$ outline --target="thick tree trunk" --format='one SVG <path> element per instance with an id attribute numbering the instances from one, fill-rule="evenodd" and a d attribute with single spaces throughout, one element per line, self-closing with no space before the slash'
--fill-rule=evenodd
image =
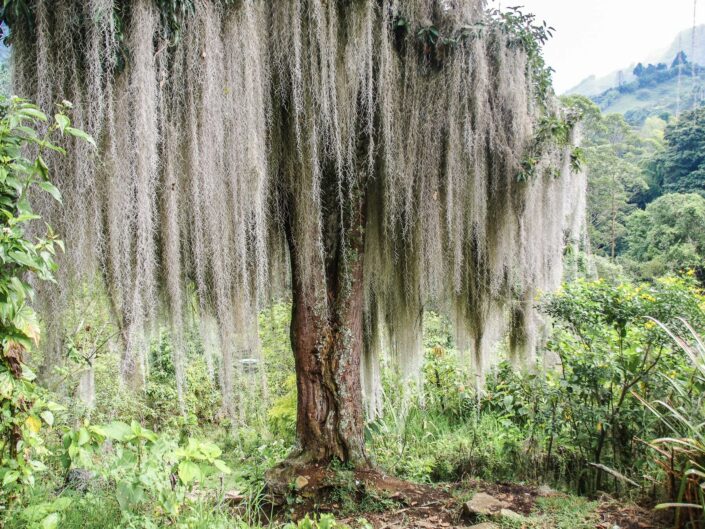
<path id="1" fill-rule="evenodd" d="M 313 461 L 329 461 L 334 458 L 359 464 L 365 460 L 363 427 L 362 396 L 360 382 L 361 336 L 361 305 L 352 299 L 347 321 L 335 322 L 323 322 L 316 313 L 315 298 L 310 297 L 304 289 L 295 287 L 294 292 L 291 336 L 295 359 L 298 397 L 297 408 L 297 436 L 303 455 Z"/>
<path id="2" fill-rule="evenodd" d="M 288 235 L 292 270 L 293 296 L 291 340 L 295 361 L 298 394 L 297 411 L 297 435 L 302 459 L 308 462 L 327 462 L 336 459 L 363 467 L 367 462 L 364 447 L 364 418 L 362 398 L 360 365 L 363 347 L 363 301 L 364 199 L 350 210 L 349 227 L 345 229 L 345 243 L 340 238 L 340 231 L 331 229 L 333 240 L 326 243 L 325 255 L 314 273 L 308 268 L 306 273 L 302 273 L 306 256 L 300 254 L 295 239 L 296 226 L 289 226 Z"/>

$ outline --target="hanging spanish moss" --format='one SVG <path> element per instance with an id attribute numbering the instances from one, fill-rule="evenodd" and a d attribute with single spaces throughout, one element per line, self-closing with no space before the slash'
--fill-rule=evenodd
<path id="1" fill-rule="evenodd" d="M 567 236 L 578 233 L 584 183 L 571 172 L 571 122 L 546 89 L 534 50 L 525 45 L 531 31 L 484 11 L 484 1 L 386 0 L 195 0 L 176 17 L 164 16 L 154 0 L 33 1 L 33 20 L 12 21 L 15 92 L 40 102 L 46 110 L 62 98 L 74 102 L 74 123 L 97 138 L 98 151 L 76 144 L 54 170 L 66 201 L 60 209 L 47 202 L 43 213 L 67 241 L 60 280 L 65 294 L 76 281 L 99 278 L 108 290 L 123 342 L 122 380 L 139 386 L 148 368 L 143 343 L 152 322 L 164 317 L 172 324 L 178 392 L 184 394 L 183 326 L 188 302 L 195 295 L 210 372 L 219 374 L 226 411 L 237 418 L 242 361 L 258 351 L 254 314 L 285 284 L 305 289 L 335 272 L 341 292 L 360 284 L 356 264 L 362 258 L 364 330 L 363 384 L 370 414 L 379 410 L 379 366 L 383 345 L 405 378 L 417 377 L 422 361 L 421 323 L 426 307 L 441 308 L 455 320 L 459 347 L 468 353 L 479 379 L 492 362 L 495 346 L 508 332 L 517 361 L 531 360 L 540 342 L 541 322 L 533 306 L 536 295 L 559 284 Z M 332 312 L 326 289 L 315 291 L 315 314 Z M 66 294 L 47 296 L 46 310 L 60 314 Z M 563 125 L 563 135 L 551 136 L 551 122 Z M 214 358 L 211 341 L 218 334 L 219 358 Z M 354 331 L 345 341 L 354 348 Z"/>

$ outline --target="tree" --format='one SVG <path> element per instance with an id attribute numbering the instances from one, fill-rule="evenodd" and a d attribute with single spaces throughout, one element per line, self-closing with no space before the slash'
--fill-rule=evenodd
<path id="1" fill-rule="evenodd" d="M 660 142 L 657 136 L 645 138 L 634 131 L 621 115 L 616 114 L 602 115 L 597 105 L 588 99 L 581 96 L 573 96 L 564 99 L 565 104 L 580 108 L 583 115 L 582 125 L 583 139 L 581 145 L 585 154 L 585 168 L 588 178 L 588 199 L 587 206 L 589 233 L 594 252 L 615 259 L 622 249 L 622 242 L 627 230 L 625 224 L 626 218 L 637 207 L 638 199 L 649 191 L 643 167 L 660 148 Z"/>
<path id="2" fill-rule="evenodd" d="M 701 107 L 681 115 L 679 120 L 666 128 L 665 134 L 666 150 L 654 159 L 654 171 L 664 192 L 679 193 L 698 193 L 705 196 L 705 108 Z"/>
<path id="3" fill-rule="evenodd" d="M 80 122 L 100 142 L 99 158 L 79 148 L 66 163 L 54 159 L 67 202 L 61 212 L 47 205 L 46 215 L 67 237 L 68 254 L 59 279 L 65 290 L 75 281 L 99 277 L 107 288 L 124 341 L 122 375 L 127 384 L 139 388 L 146 362 L 140 343 L 146 327 L 163 312 L 172 322 L 177 387 L 183 388 L 182 322 L 189 295 L 196 297 L 200 316 L 219 322 L 222 357 L 219 368 L 226 411 L 236 418 L 237 359 L 258 307 L 290 286 L 293 305 L 291 340 L 297 376 L 297 432 L 303 460 L 365 462 L 363 393 L 374 402 L 381 334 L 386 333 L 398 366 L 411 381 L 421 362 L 421 321 L 425 304 L 436 303 L 455 315 L 481 374 L 510 310 L 512 342 L 532 355 L 538 325 L 533 301 L 538 290 L 550 290 L 559 281 L 565 231 L 578 213 L 569 168 L 573 119 L 551 102 L 550 73 L 540 54 L 548 29 L 518 12 L 483 14 L 481 1 L 432 2 L 288 0 L 231 2 L 75 1 L 54 3 L 38 0 L 27 10 L 6 10 L 18 89 L 46 105 L 57 97 L 70 97 L 81 111 Z M 48 307 L 59 315 L 62 301 L 48 297 Z"/>
<path id="4" fill-rule="evenodd" d="M 680 50 L 674 59 L 671 65 L 671 68 L 676 68 L 681 67 L 688 64 L 688 60 L 687 55 L 684 51 Z"/>
<path id="5" fill-rule="evenodd" d="M 642 276 L 655 277 L 667 272 L 694 269 L 702 277 L 705 258 L 705 197 L 692 193 L 690 194 L 667 194 L 650 203 L 645 210 L 638 210 L 631 214 L 627 220 L 627 231 L 625 256 L 639 263 Z"/>

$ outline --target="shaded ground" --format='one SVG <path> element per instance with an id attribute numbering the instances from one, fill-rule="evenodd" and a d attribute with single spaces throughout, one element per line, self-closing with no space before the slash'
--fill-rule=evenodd
<path id="1" fill-rule="evenodd" d="M 301 519 L 308 513 L 333 513 L 339 521 L 354 527 L 373 527 L 377 529 L 401 529 L 468 528 L 487 520 L 495 523 L 497 528 L 558 529 L 667 529 L 668 525 L 653 511 L 627 502 L 605 498 L 599 501 L 591 501 L 559 493 L 546 488 L 503 483 L 497 484 L 475 481 L 437 486 L 414 484 L 371 470 L 332 470 L 313 466 L 289 475 L 287 490 L 280 488 L 274 511 L 278 519 Z M 502 516 L 498 514 L 486 517 L 469 514 L 463 506 L 477 492 L 483 492 L 505 503 L 517 516 Z"/>

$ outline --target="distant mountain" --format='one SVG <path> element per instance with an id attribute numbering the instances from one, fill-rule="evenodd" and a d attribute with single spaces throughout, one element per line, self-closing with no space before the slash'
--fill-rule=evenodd
<path id="1" fill-rule="evenodd" d="M 591 97 L 598 105 L 604 113 L 619 113 L 624 115 L 627 121 L 636 126 L 641 125 L 649 116 L 659 116 L 664 118 L 701 105 L 705 96 L 705 68 L 698 66 L 694 77 L 686 64 L 682 69 L 679 82 L 677 72 L 668 77 L 669 70 L 665 71 L 662 79 L 640 85 L 641 78 L 631 82 L 608 90 L 596 96 Z"/>
<path id="2" fill-rule="evenodd" d="M 671 62 L 679 51 L 685 51 L 690 61 L 700 64 L 705 64 L 705 25 L 701 25 L 683 31 L 677 36 L 669 47 L 648 58 L 646 62 Z M 693 49 L 693 30 L 695 33 L 695 45 Z"/>
<path id="3" fill-rule="evenodd" d="M 705 24 L 680 32 L 674 39 L 671 45 L 666 48 L 652 53 L 648 56 L 640 58 L 644 64 L 653 63 L 665 63 L 670 64 L 679 51 L 685 51 L 690 61 L 699 64 L 705 64 Z M 607 90 L 618 86 L 624 83 L 630 83 L 636 79 L 632 72 L 638 63 L 636 62 L 622 69 L 614 71 L 606 75 L 598 77 L 594 75 L 588 77 L 565 93 L 569 95 L 577 94 L 589 97 L 597 96 Z M 692 52 L 693 36 L 695 30 L 695 45 L 694 52 Z"/>
<path id="4" fill-rule="evenodd" d="M 705 99 L 705 40 L 705 25 L 692 29 L 681 32 L 669 47 L 654 53 L 648 59 L 602 77 L 591 76 L 566 93 L 571 94 L 579 94 L 591 97 L 605 113 L 621 113 L 632 125 L 641 125 L 648 117 L 656 115 L 666 117 L 702 104 Z M 695 45 L 693 48 L 693 34 L 695 38 Z"/>
<path id="5" fill-rule="evenodd" d="M 634 80 L 633 71 L 636 64 L 634 64 L 622 70 L 618 70 L 604 76 L 598 77 L 594 75 L 590 76 L 582 81 L 577 85 L 565 92 L 568 95 L 583 95 L 588 97 L 592 97 L 598 95 L 607 90 L 625 82 L 630 82 Z"/>

